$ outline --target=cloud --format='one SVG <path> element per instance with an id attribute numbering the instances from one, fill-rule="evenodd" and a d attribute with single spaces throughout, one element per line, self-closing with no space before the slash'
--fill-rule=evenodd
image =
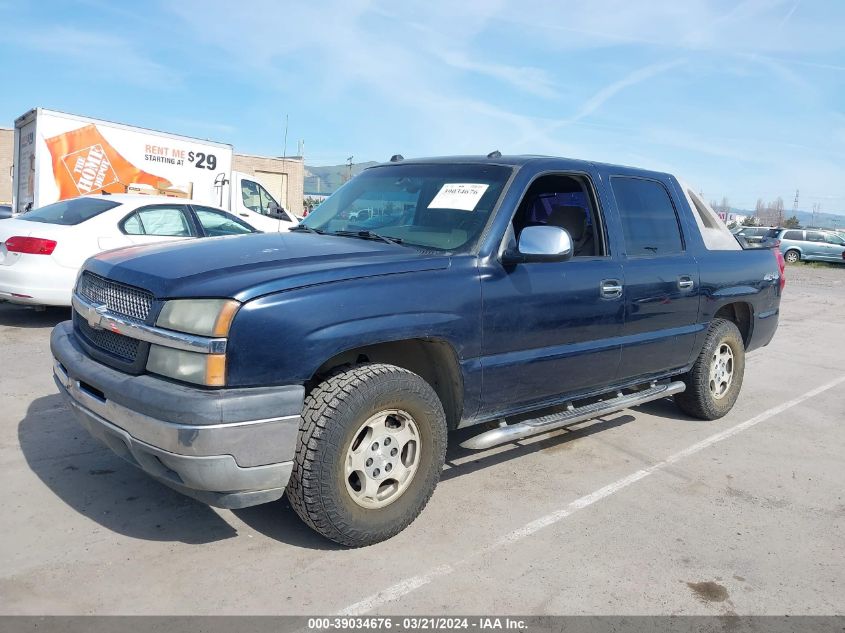
<path id="1" fill-rule="evenodd" d="M 501 81 L 522 92 L 546 98 L 558 98 L 559 94 L 556 89 L 554 80 L 546 70 L 525 66 L 518 66 L 471 61 L 464 53 L 454 51 L 443 51 L 437 54 L 441 60 L 452 68 L 463 70 L 487 76 Z"/>
<path id="2" fill-rule="evenodd" d="M 605 86 L 584 102 L 577 113 L 566 123 L 572 123 L 580 120 L 592 114 L 618 93 L 626 88 L 631 87 L 686 63 L 686 59 L 677 59 L 672 61 L 648 65 L 631 72 L 624 77 Z"/>
<path id="3" fill-rule="evenodd" d="M 37 29 L 28 30 L 20 34 L 11 36 L 17 46 L 48 55 L 55 58 L 58 64 L 70 65 L 76 73 L 85 75 L 88 79 L 141 85 L 147 87 L 178 83 L 182 77 L 171 69 L 153 61 L 136 50 L 128 40 L 115 35 L 83 30 L 73 27 L 45 25 Z"/>

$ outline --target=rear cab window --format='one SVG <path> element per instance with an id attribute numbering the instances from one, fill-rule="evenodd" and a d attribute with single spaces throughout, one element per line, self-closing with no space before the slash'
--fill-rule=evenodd
<path id="1" fill-rule="evenodd" d="M 612 176 L 611 186 L 617 205 L 622 223 L 624 240 L 628 257 L 648 257 L 674 255 L 684 252 L 684 245 L 678 216 L 666 187 L 658 181 L 636 177 Z"/>
<path id="2" fill-rule="evenodd" d="M 26 213 L 18 217 L 18 219 L 35 222 L 63 225 L 78 225 L 106 211 L 119 206 L 119 202 L 109 200 L 101 198 L 79 197 L 54 203 Z"/>

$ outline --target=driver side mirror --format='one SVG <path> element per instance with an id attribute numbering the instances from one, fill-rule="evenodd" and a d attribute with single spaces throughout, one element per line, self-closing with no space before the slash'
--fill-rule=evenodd
<path id="1" fill-rule="evenodd" d="M 268 204 L 268 216 L 276 218 L 282 218 L 284 211 L 276 202 L 273 201 Z"/>
<path id="2" fill-rule="evenodd" d="M 570 234 L 564 229 L 557 226 L 546 225 L 542 226 L 529 226 L 524 228 L 520 234 L 516 249 L 509 249 L 503 255 L 502 260 L 505 265 L 534 262 L 561 262 L 570 259 L 573 254 L 573 246 Z"/>

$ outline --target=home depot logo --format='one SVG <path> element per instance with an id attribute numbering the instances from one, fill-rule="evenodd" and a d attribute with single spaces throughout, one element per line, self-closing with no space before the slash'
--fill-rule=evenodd
<path id="1" fill-rule="evenodd" d="M 65 155 L 61 159 L 80 195 L 102 190 L 106 186 L 119 182 L 117 175 L 108 158 L 102 145 L 96 144 Z"/>

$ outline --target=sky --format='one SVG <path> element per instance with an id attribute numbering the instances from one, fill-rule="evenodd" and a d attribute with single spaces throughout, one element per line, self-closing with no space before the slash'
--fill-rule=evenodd
<path id="1" fill-rule="evenodd" d="M 421 2 L 386 0 L 263 1 L 183 0 L 176 2 L 0 0 L 0 126 L 12 127 L 15 117 L 37 106 L 230 143 L 240 152 L 267 155 L 297 154 L 301 142 L 308 165 L 387 160 L 395 152 L 408 157 L 455 154 L 545 154 L 617 163 L 674 172 L 713 200 L 726 196 L 735 208 L 753 208 L 756 200 L 782 198 L 791 210 L 796 189 L 800 189 L 799 209 L 845 213 L 845 0 L 517 0 L 428 0 Z"/>

